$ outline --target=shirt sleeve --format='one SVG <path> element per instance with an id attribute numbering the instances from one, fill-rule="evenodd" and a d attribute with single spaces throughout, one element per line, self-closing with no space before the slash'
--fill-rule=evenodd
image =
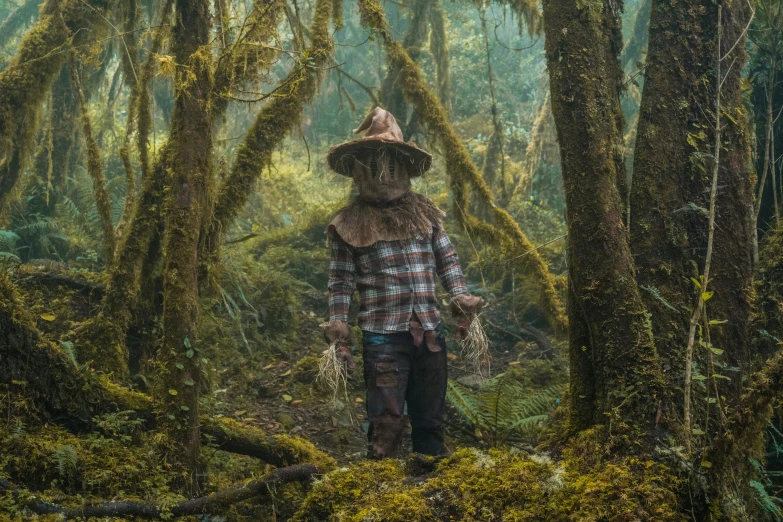
<path id="1" fill-rule="evenodd" d="M 356 268 L 352 250 L 349 245 L 337 235 L 330 240 L 330 260 L 328 290 L 329 316 L 329 321 L 342 321 L 347 323 L 351 296 L 354 290 Z"/>
<path id="2" fill-rule="evenodd" d="M 432 247 L 436 262 L 436 270 L 441 282 L 444 287 L 453 298 L 457 295 L 469 293 L 461 269 L 458 256 L 451 243 L 445 231 L 439 227 L 435 227 L 433 231 Z"/>

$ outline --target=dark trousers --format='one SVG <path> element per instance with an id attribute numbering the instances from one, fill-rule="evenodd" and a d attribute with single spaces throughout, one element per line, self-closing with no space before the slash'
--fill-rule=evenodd
<path id="1" fill-rule="evenodd" d="M 409 421 L 412 427 L 412 444 L 414 452 L 430 455 L 440 455 L 443 451 L 443 419 L 447 381 L 447 360 L 444 337 L 439 338 L 440 352 L 431 352 L 424 343 L 418 347 L 414 346 L 412 336 L 408 333 L 381 335 L 367 332 L 363 345 L 364 377 L 367 388 L 368 440 L 368 457 L 377 459 L 400 456 L 403 432 Z M 404 406 L 407 401 L 407 415 L 404 415 Z"/>

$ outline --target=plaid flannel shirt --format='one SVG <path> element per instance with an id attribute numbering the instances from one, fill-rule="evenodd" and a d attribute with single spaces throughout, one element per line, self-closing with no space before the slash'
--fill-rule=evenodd
<path id="1" fill-rule="evenodd" d="M 440 316 L 435 288 L 435 273 L 439 277 L 444 287 L 452 297 L 468 292 L 459 263 L 458 257 L 445 231 L 439 227 L 433 227 L 429 233 L 398 241 L 380 241 L 369 247 L 353 247 L 336 235 L 330 240 L 331 252 L 329 276 L 329 320 L 347 322 L 351 296 L 355 287 L 359 289 L 360 299 L 359 325 L 362 330 L 377 333 L 405 332 L 409 330 L 409 322 L 414 312 L 425 330 L 435 330 L 440 323 Z"/>

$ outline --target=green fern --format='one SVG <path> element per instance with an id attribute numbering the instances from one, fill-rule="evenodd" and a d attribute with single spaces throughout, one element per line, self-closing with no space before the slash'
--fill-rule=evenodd
<path id="1" fill-rule="evenodd" d="M 513 435 L 517 435 L 527 439 L 532 438 L 537 430 L 547 418 L 565 389 L 565 385 L 556 385 L 530 393 L 516 380 L 506 374 L 501 374 L 484 382 L 480 389 L 475 391 L 453 380 L 448 381 L 447 398 L 449 403 L 473 428 L 478 436 L 487 439 L 493 444 L 503 443 Z"/>
<path id="2" fill-rule="evenodd" d="M 775 500 L 781 500 L 774 497 L 770 496 L 763 484 L 752 479 L 749 484 L 756 494 L 756 500 L 765 512 L 770 516 L 772 520 L 779 521 L 783 521 L 783 514 L 778 506 L 776 505 Z"/>
<path id="3" fill-rule="evenodd" d="M 75 366 L 78 366 L 78 362 L 73 342 L 69 341 L 65 341 L 59 340 L 58 343 L 61 348 L 66 352 L 71 360 Z"/>
<path id="4" fill-rule="evenodd" d="M 53 457 L 59 475 L 64 478 L 68 477 L 76 469 L 77 457 L 76 451 L 74 447 L 70 445 L 60 446 L 54 453 Z"/>
<path id="5" fill-rule="evenodd" d="M 16 243 L 20 238 L 15 232 L 11 231 L 4 230 L 0 230 L 0 250 L 10 252 L 14 250 Z"/>

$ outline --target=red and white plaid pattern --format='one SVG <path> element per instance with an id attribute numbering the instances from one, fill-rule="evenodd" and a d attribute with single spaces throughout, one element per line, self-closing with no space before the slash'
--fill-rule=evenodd
<path id="1" fill-rule="evenodd" d="M 445 231 L 434 226 L 430 233 L 398 241 L 380 241 L 369 247 L 353 247 L 336 235 L 331 241 L 331 255 L 329 277 L 329 319 L 347 322 L 351 296 L 355 288 L 359 289 L 360 299 L 359 327 L 363 330 L 378 333 L 404 332 L 409 330 L 409 322 L 414 311 L 425 330 L 434 330 L 440 323 L 440 316 L 435 288 L 435 273 L 439 277 L 444 287 L 452 297 L 461 294 L 468 293 L 457 255 Z"/>

